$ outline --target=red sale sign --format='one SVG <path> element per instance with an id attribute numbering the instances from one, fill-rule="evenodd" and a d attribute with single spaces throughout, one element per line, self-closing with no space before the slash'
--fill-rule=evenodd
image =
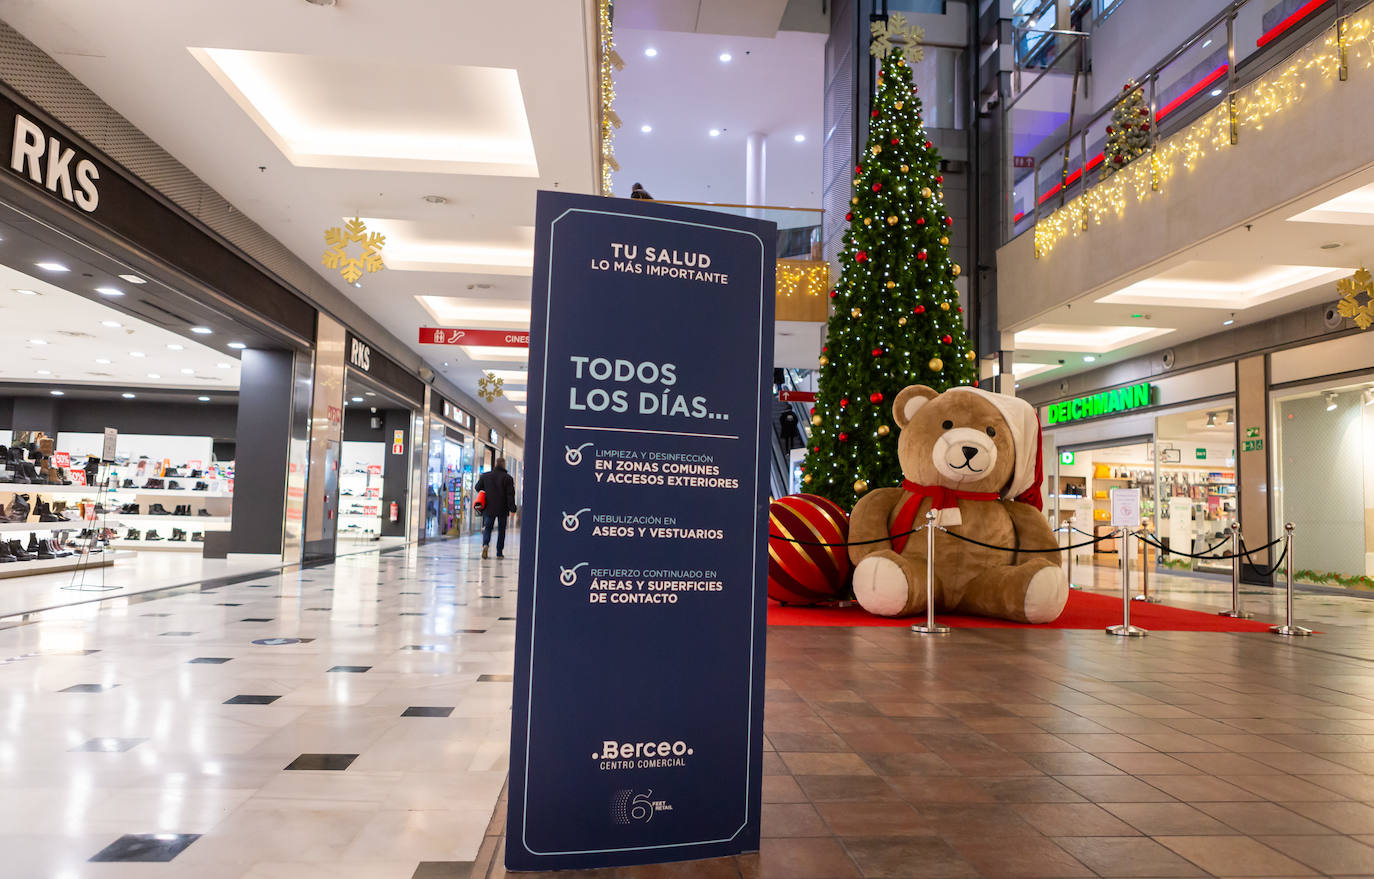
<path id="1" fill-rule="evenodd" d="M 87 486 L 85 470 L 80 469 L 69 470 L 69 476 L 73 485 L 80 486 Z"/>
<path id="2" fill-rule="evenodd" d="M 71 464 L 69 452 L 54 452 L 52 456 L 52 463 L 55 468 L 70 468 Z"/>
<path id="3" fill-rule="evenodd" d="M 419 332 L 419 343 L 427 344 L 497 347 L 514 347 L 527 348 L 529 344 L 529 332 L 525 330 L 504 330 L 420 327 Z"/>

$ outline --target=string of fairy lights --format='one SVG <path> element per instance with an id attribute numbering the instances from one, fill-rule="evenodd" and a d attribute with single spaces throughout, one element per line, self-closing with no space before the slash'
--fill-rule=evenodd
<path id="1" fill-rule="evenodd" d="M 1326 37 L 1297 51 L 1285 64 L 1272 70 L 1201 116 L 1185 129 L 1157 143 L 1151 152 L 1091 187 L 1037 223 L 1034 231 L 1035 257 L 1044 258 L 1064 239 L 1074 238 L 1110 217 L 1122 218 L 1131 205 L 1143 202 L 1159 191 L 1182 169 L 1191 172 L 1206 158 L 1233 146 L 1233 134 L 1259 130 L 1299 102 L 1315 87 L 1334 84 L 1343 69 L 1374 68 L 1374 15 L 1347 18 L 1339 33 L 1333 28 Z"/>
<path id="2" fill-rule="evenodd" d="M 614 109 L 616 95 L 612 69 L 623 69 L 624 63 L 614 48 L 613 27 L 613 0 L 598 0 L 600 132 L 601 170 L 601 194 L 611 196 L 613 189 L 612 173 L 620 168 L 614 154 L 614 132 L 622 123 Z"/>

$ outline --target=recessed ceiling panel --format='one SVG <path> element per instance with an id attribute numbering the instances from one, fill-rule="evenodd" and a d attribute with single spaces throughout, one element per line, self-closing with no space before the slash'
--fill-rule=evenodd
<path id="1" fill-rule="evenodd" d="M 1187 262 L 1147 279 L 1134 283 L 1096 301 L 1100 302 L 1136 305 L 1170 305 L 1239 311 L 1309 289 L 1315 285 L 1347 276 L 1351 269 L 1304 265 L 1273 265 L 1194 260 Z"/>
<path id="2" fill-rule="evenodd" d="M 190 48 L 194 56 L 294 165 L 312 167 L 537 177 L 537 164 L 517 71 L 511 68 L 396 63 L 354 55 L 328 56 L 213 48 Z"/>
<path id="3" fill-rule="evenodd" d="M 1172 328 L 1143 327 L 1139 326 L 1086 326 L 1043 324 L 1014 333 L 1016 349 L 1094 353 L 1105 353 L 1172 332 Z"/>
<path id="4" fill-rule="evenodd" d="M 369 230 L 379 232 L 386 237 L 382 255 L 389 270 L 429 271 L 528 276 L 532 275 L 534 230 L 532 226 L 466 226 L 428 222 L 374 218 L 363 218 Z"/>
<path id="5" fill-rule="evenodd" d="M 531 310 L 529 305 L 518 301 L 429 295 L 417 295 L 416 298 L 438 324 L 451 327 L 467 327 L 487 329 L 529 329 Z"/>
<path id="6" fill-rule="evenodd" d="M 1305 222 L 1343 224 L 1367 226 L 1374 225 L 1374 183 L 1353 190 L 1347 193 L 1317 205 L 1310 209 L 1289 218 L 1289 222 Z"/>

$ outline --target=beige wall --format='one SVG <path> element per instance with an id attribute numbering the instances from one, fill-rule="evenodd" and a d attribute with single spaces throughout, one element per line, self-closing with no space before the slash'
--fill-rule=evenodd
<path id="1" fill-rule="evenodd" d="M 313 400 L 311 409 L 308 484 L 305 534 L 307 543 L 325 539 L 326 501 L 337 511 L 337 499 L 330 500 L 325 497 L 325 449 L 329 442 L 340 442 L 342 429 L 345 362 L 345 330 L 343 325 L 321 313 L 318 318 L 313 384 Z"/>

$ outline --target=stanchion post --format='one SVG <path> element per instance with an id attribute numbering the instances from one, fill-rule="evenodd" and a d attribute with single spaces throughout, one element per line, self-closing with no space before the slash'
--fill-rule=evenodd
<path id="1" fill-rule="evenodd" d="M 1285 546 L 1286 612 L 1284 625 L 1271 627 L 1270 632 L 1284 636 L 1309 636 L 1313 634 L 1312 630 L 1299 626 L 1294 625 L 1293 600 L 1294 595 L 1293 576 L 1294 565 L 1293 538 L 1294 525 L 1290 522 L 1285 524 Z"/>
<path id="2" fill-rule="evenodd" d="M 1148 603 L 1160 603 L 1160 599 L 1149 592 L 1149 555 L 1150 543 L 1143 536 L 1140 541 L 1142 545 L 1141 558 L 1141 593 L 1134 596 L 1133 600 Z M 1142 526 L 1141 532 L 1142 536 L 1147 533 Z"/>
<path id="3" fill-rule="evenodd" d="M 1067 565 L 1066 576 L 1071 590 L 1077 590 L 1082 588 L 1075 585 L 1073 581 L 1073 557 L 1074 551 L 1072 547 L 1074 542 L 1073 527 L 1070 523 L 1064 523 L 1059 527 L 1066 534 L 1068 547 L 1065 551 L 1067 560 Z"/>
<path id="4" fill-rule="evenodd" d="M 1107 627 L 1105 631 L 1111 635 L 1126 637 L 1142 637 L 1148 634 L 1147 630 L 1132 625 L 1130 619 L 1131 594 L 1129 578 L 1130 564 L 1130 541 L 1131 533 L 1128 528 L 1123 527 L 1118 530 L 1121 542 L 1119 548 L 1122 585 L 1123 613 L 1123 624 Z"/>
<path id="5" fill-rule="evenodd" d="M 1240 591 L 1241 559 L 1241 543 L 1240 526 L 1238 522 L 1232 522 L 1230 526 L 1230 545 L 1232 556 L 1232 570 L 1231 609 L 1219 612 L 1221 616 L 1243 619 L 1250 619 L 1253 615 L 1243 611 L 1241 606 Z"/>
<path id="6" fill-rule="evenodd" d="M 924 527 L 926 534 L 926 584 L 927 600 L 926 621 L 924 625 L 916 624 L 911 626 L 911 631 L 922 634 L 947 634 L 951 631 L 950 627 L 936 623 L 934 607 L 935 596 L 934 589 L 934 544 L 936 511 L 932 509 L 926 513 L 926 523 Z"/>

